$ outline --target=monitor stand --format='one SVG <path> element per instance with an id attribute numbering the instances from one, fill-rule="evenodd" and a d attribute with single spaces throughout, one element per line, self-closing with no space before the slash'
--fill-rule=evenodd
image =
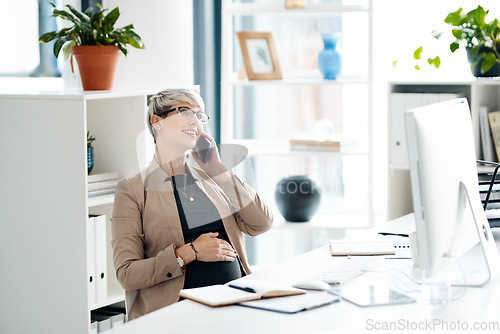
<path id="1" fill-rule="evenodd" d="M 487 269 L 487 272 L 481 273 L 465 273 L 465 282 L 463 273 L 457 274 L 456 272 L 457 278 L 453 273 L 450 279 L 453 286 L 483 286 L 487 283 L 494 277 L 500 273 L 500 256 L 487 219 L 484 211 L 477 213 L 477 208 L 473 205 L 466 185 L 462 182 L 460 182 L 460 188 L 466 196 L 468 204 L 473 216 L 476 229 L 480 242 L 481 253 L 484 257 Z"/>

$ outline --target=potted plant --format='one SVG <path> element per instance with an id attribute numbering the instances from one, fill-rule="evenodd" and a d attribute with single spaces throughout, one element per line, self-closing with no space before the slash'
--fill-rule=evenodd
<path id="1" fill-rule="evenodd" d="M 459 49 L 461 45 L 465 47 L 472 73 L 475 77 L 489 77 L 500 76 L 500 23 L 497 18 L 487 22 L 486 17 L 489 11 L 479 6 L 477 8 L 465 13 L 462 8 L 448 14 L 445 19 L 444 22 L 451 26 L 453 38 L 449 48 L 452 53 Z M 441 62 L 440 56 L 433 58 L 427 58 L 428 64 L 432 65 L 439 69 Z M 419 47 L 414 51 L 413 58 L 417 60 L 421 59 L 423 47 Z M 433 37 L 439 39 L 443 36 L 444 32 L 433 32 Z M 414 68 L 419 69 L 418 64 Z"/>
<path id="2" fill-rule="evenodd" d="M 88 169 L 88 173 L 89 175 L 94 166 L 94 155 L 92 143 L 95 139 L 90 133 L 91 132 L 87 131 L 87 161 Z"/>
<path id="3" fill-rule="evenodd" d="M 140 49 L 145 49 L 144 44 L 140 36 L 134 32 L 134 26 L 131 24 L 121 28 L 113 28 L 120 15 L 119 8 L 115 8 L 106 14 L 109 9 L 104 9 L 98 2 L 93 7 L 89 7 L 84 13 L 69 5 L 65 6 L 70 10 L 58 10 L 54 4 L 50 3 L 53 7 L 53 16 L 71 22 L 72 26 L 43 34 L 38 41 L 45 43 L 55 40 L 53 51 L 57 58 L 62 50 L 66 60 L 71 53 L 71 66 L 73 71 L 72 58 L 74 54 L 77 61 L 84 90 L 103 90 L 112 88 L 114 74 L 120 53 L 120 51 L 126 56 L 128 52 L 127 45 Z"/>

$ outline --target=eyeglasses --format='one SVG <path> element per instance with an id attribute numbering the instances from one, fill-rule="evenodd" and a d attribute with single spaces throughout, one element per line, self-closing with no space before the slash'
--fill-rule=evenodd
<path id="1" fill-rule="evenodd" d="M 207 123 L 209 119 L 209 115 L 206 114 L 200 111 L 195 111 L 187 107 L 181 106 L 179 107 L 173 108 L 165 111 L 157 115 L 159 115 L 160 116 L 164 114 L 176 111 L 182 116 L 189 119 L 193 117 L 193 115 L 196 115 L 197 119 L 203 124 Z"/>

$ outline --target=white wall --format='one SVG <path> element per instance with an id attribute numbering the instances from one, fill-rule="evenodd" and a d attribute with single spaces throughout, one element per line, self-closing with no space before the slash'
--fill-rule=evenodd
<path id="1" fill-rule="evenodd" d="M 449 53 L 449 44 L 453 39 L 447 39 L 448 45 L 444 40 L 436 41 L 430 33 L 434 30 L 450 32 L 449 25 L 443 22 L 447 14 L 461 7 L 467 12 L 477 7 L 479 3 L 477 0 L 422 0 L 418 1 L 406 0 L 373 0 L 374 8 L 373 36 L 374 92 L 374 130 L 375 150 L 374 154 L 375 174 L 374 188 L 376 193 L 382 195 L 374 197 L 376 208 L 386 207 L 386 197 L 381 194 L 387 194 L 387 116 L 388 100 L 387 81 L 441 80 L 445 81 L 454 80 L 473 80 L 463 48 L 454 54 Z M 442 62 L 439 70 L 421 64 L 422 71 L 414 70 L 413 51 L 420 46 L 424 47 L 423 59 L 440 55 Z M 487 20 L 500 17 L 500 0 L 483 0 L 479 2 L 485 10 L 490 10 Z M 398 58 L 398 64 L 395 68 L 391 63 Z"/>
<path id="2" fill-rule="evenodd" d="M 128 56 L 120 58 L 115 79 L 114 88 L 127 87 L 157 87 L 161 88 L 169 86 L 189 85 L 193 84 L 193 54 L 192 1 L 182 0 L 103 0 L 103 7 L 111 9 L 119 6 L 121 15 L 115 27 L 121 27 L 132 23 L 146 45 L 146 49 L 140 50 L 130 47 Z"/>

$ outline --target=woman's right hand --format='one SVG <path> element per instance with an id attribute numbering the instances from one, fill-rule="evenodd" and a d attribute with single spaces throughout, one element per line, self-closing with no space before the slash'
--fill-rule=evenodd
<path id="1" fill-rule="evenodd" d="M 205 262 L 212 262 L 225 261 L 230 262 L 234 261 L 236 257 L 236 253 L 232 247 L 229 243 L 222 239 L 217 238 L 219 232 L 212 232 L 200 235 L 193 243 L 194 246 L 197 252 L 197 260 Z"/>

